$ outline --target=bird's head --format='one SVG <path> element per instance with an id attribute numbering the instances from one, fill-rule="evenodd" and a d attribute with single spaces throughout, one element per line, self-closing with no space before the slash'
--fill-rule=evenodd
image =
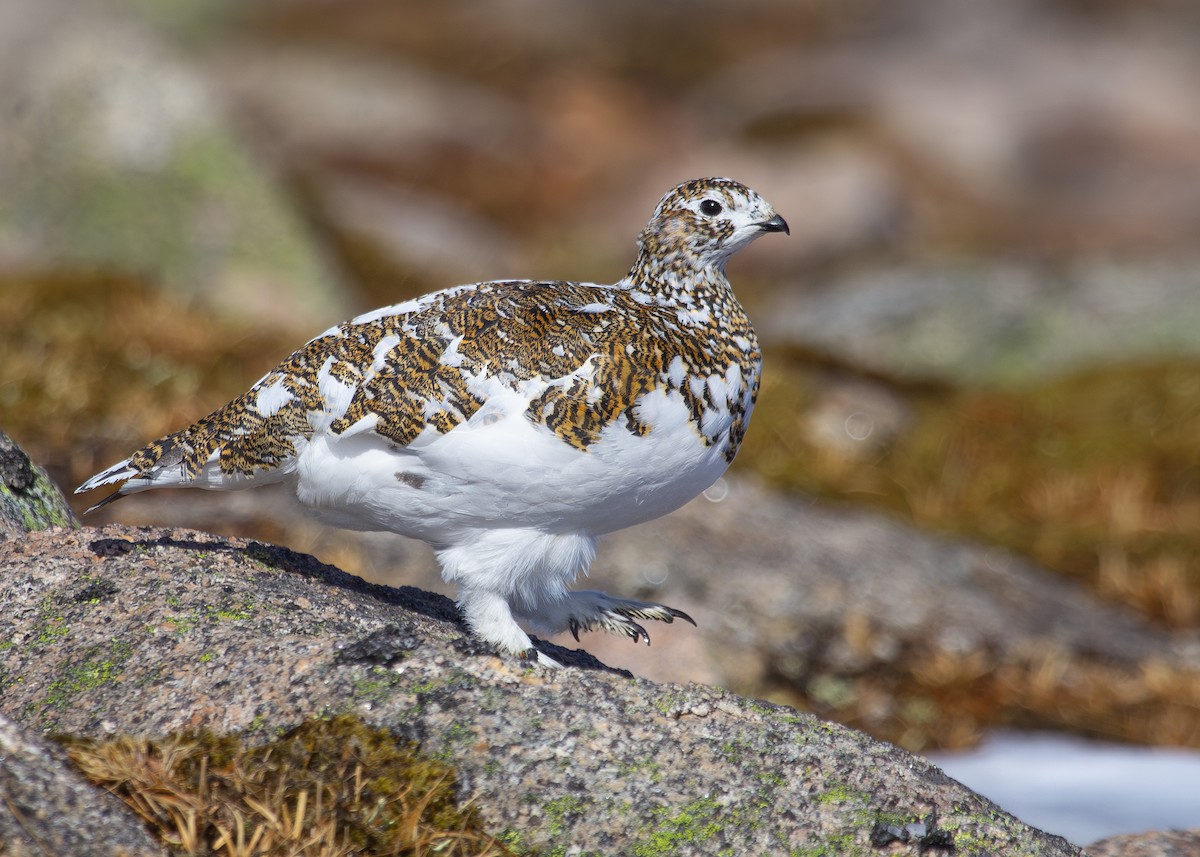
<path id="1" fill-rule="evenodd" d="M 639 237 L 643 257 L 648 255 L 698 268 L 714 266 L 722 269 L 729 256 L 766 232 L 789 232 L 788 225 L 758 193 L 736 181 L 726 178 L 703 178 L 685 182 L 667 193 L 660 201 L 650 221 Z"/>

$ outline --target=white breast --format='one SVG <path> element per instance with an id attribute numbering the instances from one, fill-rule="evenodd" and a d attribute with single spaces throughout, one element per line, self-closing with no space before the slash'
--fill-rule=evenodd
<path id="1" fill-rule="evenodd" d="M 511 390 L 493 395 L 471 419 L 443 436 L 430 428 L 405 448 L 368 431 L 350 436 L 316 433 L 299 458 L 297 496 L 336 524 L 350 528 L 392 531 L 438 544 L 453 544 L 471 531 L 521 526 L 551 533 L 579 532 L 594 536 L 658 517 L 684 504 L 713 483 L 727 467 L 721 444 L 706 445 L 696 430 L 678 393 L 659 391 L 644 395 L 636 407 L 639 418 L 652 427 L 648 435 L 637 437 L 620 421 L 605 428 L 599 439 L 582 452 L 524 416 L 528 397 Z M 729 421 L 718 410 L 712 419 Z"/>

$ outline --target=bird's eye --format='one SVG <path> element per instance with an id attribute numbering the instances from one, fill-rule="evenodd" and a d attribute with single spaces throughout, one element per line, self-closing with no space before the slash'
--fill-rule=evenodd
<path id="1" fill-rule="evenodd" d="M 700 212 L 707 216 L 715 216 L 721 213 L 723 209 L 720 203 L 711 199 L 705 199 L 700 203 L 699 208 Z"/>

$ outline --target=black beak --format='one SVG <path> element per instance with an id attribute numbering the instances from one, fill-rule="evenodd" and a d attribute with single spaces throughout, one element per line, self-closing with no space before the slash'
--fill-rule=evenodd
<path id="1" fill-rule="evenodd" d="M 768 220 L 760 222 L 756 225 L 763 231 L 772 232 L 781 232 L 790 235 L 790 230 L 787 223 L 781 216 L 777 214 Z"/>

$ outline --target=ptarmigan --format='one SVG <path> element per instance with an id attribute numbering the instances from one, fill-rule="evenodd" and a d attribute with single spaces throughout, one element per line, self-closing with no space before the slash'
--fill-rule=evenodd
<path id="1" fill-rule="evenodd" d="M 687 181 L 664 195 L 639 238 L 640 254 L 625 278 L 612 285 L 554 281 L 495 281 L 455 287 L 361 315 L 310 340 L 241 396 L 188 427 L 153 442 L 85 482 L 76 492 L 124 481 L 100 506 L 123 495 L 169 485 L 222 490 L 287 481 L 301 501 L 333 524 L 352 529 L 390 531 L 425 541 L 435 550 L 445 580 L 459 586 L 458 604 L 475 635 L 505 651 L 551 664 L 516 620 L 545 632 L 603 629 L 650 641 L 639 620 L 692 619 L 671 607 L 567 588 L 594 559 L 597 536 L 668 514 L 710 486 L 732 462 L 746 430 L 759 386 L 761 356 L 756 336 L 724 273 L 728 257 L 766 232 L 788 232 L 787 224 L 758 193 L 728 178 Z"/>

